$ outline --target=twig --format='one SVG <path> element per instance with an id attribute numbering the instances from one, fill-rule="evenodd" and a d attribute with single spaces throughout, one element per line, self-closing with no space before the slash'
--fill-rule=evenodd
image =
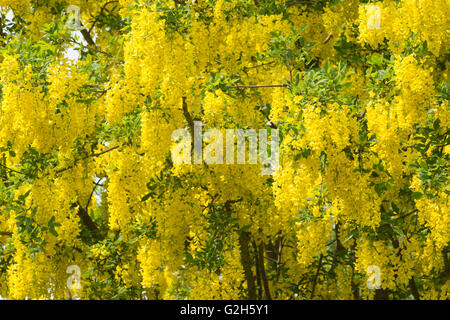
<path id="1" fill-rule="evenodd" d="M 89 34 L 90 34 L 90 33 L 93 29 L 95 25 L 98 21 L 99 18 L 103 12 L 106 8 L 107 5 L 112 3 L 116 3 L 120 1 L 114 0 L 114 1 L 110 1 L 105 3 L 102 7 L 96 18 L 91 26 L 92 27 L 88 30 Z"/>
<path id="2" fill-rule="evenodd" d="M 89 50 L 93 50 L 97 52 L 105 55 L 109 57 L 112 57 L 112 55 L 108 53 L 97 48 L 94 42 L 94 44 L 89 47 L 86 48 Z M 64 37 L 63 39 L 67 41 L 75 44 L 81 47 L 87 47 L 83 45 L 83 44 L 76 41 L 75 40 Z M 81 30 L 81 32 L 85 31 L 88 32 L 85 30 Z"/>
<path id="3" fill-rule="evenodd" d="M 12 172 L 24 175 L 24 173 L 10 168 L 2 164 L 0 164 L 0 166 L 11 172 Z"/>
<path id="4" fill-rule="evenodd" d="M 71 165 L 65 168 L 63 168 L 55 172 L 58 173 L 58 174 L 71 169 L 80 161 L 87 159 L 91 157 L 98 157 L 104 154 L 112 151 L 119 148 L 120 146 L 118 145 L 113 147 L 112 147 L 99 153 L 94 153 L 77 160 Z"/>
<path id="5" fill-rule="evenodd" d="M 92 157 L 98 157 L 104 154 L 119 148 L 121 146 L 117 145 L 101 152 L 96 154 L 92 154 Z"/>
<path id="6" fill-rule="evenodd" d="M 94 182 L 94 186 L 89 197 L 86 205 L 85 210 L 88 211 L 88 208 L 93 195 L 96 189 L 99 185 L 101 181 L 104 178 L 99 178 L 97 182 Z"/>
<path id="7" fill-rule="evenodd" d="M 401 216 L 399 216 L 395 219 L 397 220 L 402 219 L 408 216 L 418 212 L 418 209 L 416 209 L 408 213 Z"/>
<path id="8" fill-rule="evenodd" d="M 247 67 L 247 69 L 251 69 L 261 67 L 275 63 L 273 61 L 271 62 L 265 63 L 258 65 Z"/>

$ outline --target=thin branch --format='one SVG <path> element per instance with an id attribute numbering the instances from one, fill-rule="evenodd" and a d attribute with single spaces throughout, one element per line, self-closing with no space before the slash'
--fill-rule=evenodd
<path id="1" fill-rule="evenodd" d="M 98 21 L 98 20 L 101 15 L 106 8 L 107 5 L 114 3 L 118 3 L 120 1 L 115 0 L 114 1 L 110 1 L 105 3 L 102 7 L 99 13 L 95 19 L 89 30 L 88 29 L 89 35 Z"/>
<path id="2" fill-rule="evenodd" d="M 326 244 L 327 247 L 331 245 L 332 244 L 338 240 L 336 239 L 333 240 Z"/>
<path id="3" fill-rule="evenodd" d="M 418 209 L 416 209 L 408 213 L 401 216 L 399 216 L 395 219 L 397 220 L 402 219 L 408 216 L 418 212 Z"/>
<path id="4" fill-rule="evenodd" d="M 0 236 L 11 236 L 14 234 L 11 232 L 0 231 Z"/>
<path id="5" fill-rule="evenodd" d="M 242 198 L 237 198 L 239 199 L 231 200 L 227 200 L 224 205 L 224 206 L 229 208 L 229 205 L 241 202 L 244 199 Z"/>
<path id="6" fill-rule="evenodd" d="M 109 57 L 112 57 L 112 55 L 108 53 L 97 48 L 95 45 L 95 44 L 88 47 L 87 48 L 88 50 L 92 50 L 105 55 Z M 75 44 L 81 47 L 87 47 L 83 45 L 83 44 L 76 41 L 75 40 L 64 37 L 63 39 L 67 41 Z M 80 31 L 86 31 L 84 29 Z"/>
<path id="7" fill-rule="evenodd" d="M 10 168 L 2 164 L 0 164 L 0 166 L 11 172 L 12 172 L 24 175 L 24 173 Z"/>
<path id="8" fill-rule="evenodd" d="M 86 205 L 85 210 L 88 211 L 88 208 L 93 195 L 96 189 L 100 184 L 100 183 L 103 178 L 99 178 L 97 182 L 94 182 L 94 186 L 89 197 Z"/>
<path id="9" fill-rule="evenodd" d="M 109 152 L 119 148 L 121 146 L 117 145 L 115 146 L 110 148 L 99 153 L 93 154 L 92 153 L 92 157 L 98 157 Z"/>
<path id="10" fill-rule="evenodd" d="M 71 165 L 65 168 L 63 168 L 57 171 L 58 174 L 71 169 L 80 161 L 93 157 L 98 157 L 102 155 L 117 149 L 121 146 L 117 145 L 115 146 L 110 148 L 99 153 L 93 153 L 78 160 L 77 160 Z"/>
<path id="11" fill-rule="evenodd" d="M 247 67 L 247 69 L 250 69 L 257 68 L 273 64 L 274 63 L 273 61 L 271 62 L 265 63 L 253 66 Z"/>

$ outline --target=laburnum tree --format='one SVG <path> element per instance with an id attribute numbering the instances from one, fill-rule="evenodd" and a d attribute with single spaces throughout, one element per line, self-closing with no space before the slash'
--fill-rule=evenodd
<path id="1" fill-rule="evenodd" d="M 231 0 L 153 1 L 135 0 L 0 0 L 0 296 L 10 299 L 450 299 L 449 130 L 448 84 L 450 7 L 449 0 L 387 0 L 383 1 Z M 280 132 L 279 166 L 273 175 L 261 175 L 262 164 L 175 164 L 170 153 L 175 144 L 171 134 L 182 127 L 193 133 L 195 120 L 203 123 L 203 129 L 266 129 Z M 79 267 L 81 286 L 71 286 L 73 278 L 73 266 Z M 79 7 L 81 14 L 70 14 L 69 5 Z M 376 275 L 380 285 L 369 285 Z"/>

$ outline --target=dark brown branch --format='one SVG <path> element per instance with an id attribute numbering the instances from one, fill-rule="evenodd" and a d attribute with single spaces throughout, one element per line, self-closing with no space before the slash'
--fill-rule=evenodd
<path id="1" fill-rule="evenodd" d="M 258 293 L 258 299 L 261 300 L 262 300 L 263 290 L 261 278 L 261 274 L 260 265 L 258 261 L 258 256 L 259 255 L 255 254 L 255 259 L 256 273 L 256 277 Z M 258 252 L 258 249 L 255 241 L 252 242 L 252 243 L 255 253 Z"/>
<path id="2" fill-rule="evenodd" d="M 94 21 L 89 30 L 88 29 L 89 35 L 93 29 L 98 21 L 98 20 L 102 14 L 104 10 L 105 10 L 107 5 L 114 3 L 118 3 L 120 1 L 115 0 L 114 1 L 110 1 L 105 3 L 100 10 L 100 11 Z"/>
<path id="3" fill-rule="evenodd" d="M 273 61 L 271 62 L 265 63 L 253 66 L 247 67 L 247 69 L 250 69 L 257 68 L 273 64 L 274 63 Z"/>
<path id="4" fill-rule="evenodd" d="M 335 225 L 335 229 L 336 245 L 335 251 L 333 259 L 332 268 L 333 269 L 337 266 L 339 254 L 343 247 L 339 239 L 339 230 L 340 224 L 338 221 Z"/>
<path id="5" fill-rule="evenodd" d="M 80 31 L 83 36 L 83 37 L 88 44 L 88 45 L 95 46 L 95 43 L 92 38 L 89 32 L 83 25 L 81 25 L 82 29 Z"/>
<path id="6" fill-rule="evenodd" d="M 411 215 L 418 212 L 418 209 L 416 209 L 408 213 L 401 216 L 396 217 L 396 220 L 402 219 Z"/>
<path id="7" fill-rule="evenodd" d="M 248 293 L 248 299 L 252 300 L 256 300 L 256 295 L 255 278 L 252 271 L 252 266 L 249 249 L 250 238 L 250 234 L 244 230 L 239 236 L 240 251 L 241 261 L 244 271 L 245 278 L 247 283 Z"/>
<path id="8" fill-rule="evenodd" d="M 190 134 L 191 134 L 191 139 L 193 142 L 194 136 L 194 122 L 191 115 L 188 110 L 188 107 L 186 101 L 186 97 L 182 97 L 182 108 L 184 116 L 185 117 L 187 122 L 188 122 Z"/>
<path id="9" fill-rule="evenodd" d="M 228 200 L 226 201 L 224 206 L 228 208 L 229 208 L 229 205 L 241 202 L 244 199 L 242 198 L 237 198 L 239 199 L 232 200 Z"/>
<path id="10" fill-rule="evenodd" d="M 11 232 L 0 231 L 0 236 L 11 236 L 14 234 Z"/>
<path id="11" fill-rule="evenodd" d="M 83 224 L 87 227 L 91 234 L 94 240 L 99 240 L 99 231 L 97 226 L 89 215 L 85 208 L 84 208 L 78 203 L 77 203 L 79 207 L 78 212 L 78 214 Z"/>
<path id="12" fill-rule="evenodd" d="M 0 166 L 11 172 L 12 172 L 20 174 L 24 175 L 22 174 L 25 174 L 21 172 L 10 168 L 2 164 L 0 164 Z"/>
<path id="13" fill-rule="evenodd" d="M 411 277 L 409 280 L 409 284 L 411 291 L 412 294 L 415 300 L 420 300 L 420 295 L 417 288 L 414 277 Z"/>
<path id="14" fill-rule="evenodd" d="M 272 299 L 265 270 L 264 259 L 264 244 L 261 242 L 258 249 L 258 261 L 259 267 L 261 274 L 261 278 L 263 283 L 265 295 L 266 300 L 272 300 Z"/>
<path id="15" fill-rule="evenodd" d="M 315 290 L 317 283 L 319 273 L 322 266 L 323 254 L 321 254 L 319 260 L 318 265 L 313 281 L 313 285 L 312 287 L 310 299 L 312 299 L 314 296 Z"/>
<path id="16" fill-rule="evenodd" d="M 101 152 L 95 154 L 95 153 L 90 156 L 94 157 L 98 157 L 109 152 L 119 148 L 119 145 L 118 145 L 116 146 L 115 146 Z"/>
<path id="17" fill-rule="evenodd" d="M 63 168 L 57 171 L 58 174 L 71 169 L 80 161 L 93 157 L 98 157 L 104 154 L 119 148 L 120 146 L 118 145 L 113 147 L 112 147 L 99 153 L 93 153 L 89 155 L 77 160 L 71 165 L 65 168 Z"/>

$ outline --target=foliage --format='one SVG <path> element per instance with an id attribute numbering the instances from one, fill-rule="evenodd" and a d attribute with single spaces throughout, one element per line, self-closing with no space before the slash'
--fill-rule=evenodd
<path id="1" fill-rule="evenodd" d="M 449 2 L 445 0 L 323 1 L 296 1 L 202 0 L 188 1 L 98 0 L 0 1 L 0 296 L 10 299 L 60 299 L 76 297 L 86 299 L 450 299 L 449 121 L 448 108 Z M 172 132 L 179 128 L 192 128 L 194 120 L 203 122 L 207 128 L 279 129 L 280 135 L 280 167 L 273 176 L 260 175 L 261 165 L 175 165 L 171 160 Z M 81 267 L 81 289 L 67 288 L 67 269 L 71 264 Z M 68 28 L 68 5 L 80 6 L 82 26 L 75 31 Z M 371 289 L 367 284 L 373 264 L 381 269 L 381 288 Z M 379 7 L 380 25 L 373 27 L 373 4 Z M 67 56 L 68 49 L 77 51 L 77 58 Z"/>

